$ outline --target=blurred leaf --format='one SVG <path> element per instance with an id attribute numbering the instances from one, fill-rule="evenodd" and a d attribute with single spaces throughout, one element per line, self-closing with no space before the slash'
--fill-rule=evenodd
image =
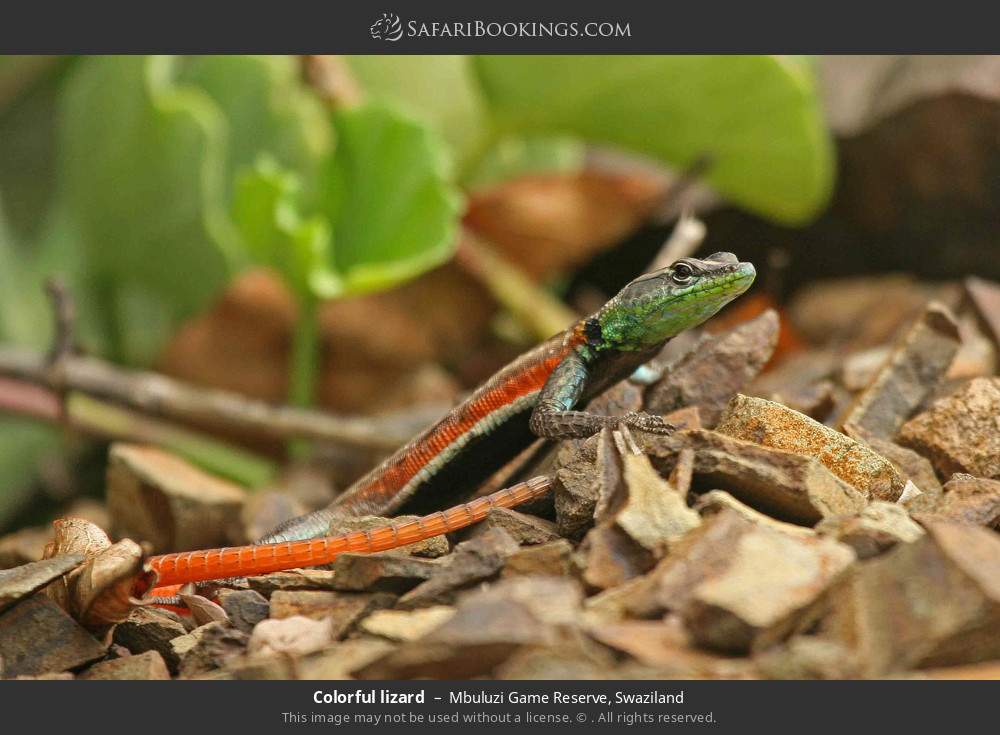
<path id="1" fill-rule="evenodd" d="M 505 138 L 489 149 L 463 180 L 463 185 L 470 189 L 486 188 L 518 177 L 530 175 L 567 173 L 581 170 L 584 164 L 585 146 L 579 139 L 563 136 L 548 136 L 544 137 L 521 137 Z"/>
<path id="2" fill-rule="evenodd" d="M 111 278 L 117 291 L 132 291 L 161 304 L 169 322 L 201 310 L 226 281 L 238 253 L 238 238 L 229 221 L 224 201 L 225 120 L 206 92 L 174 83 L 177 59 L 162 57 L 92 57 L 82 60 L 65 87 L 60 121 L 61 163 L 65 193 L 78 226 L 93 276 Z M 127 357 L 139 361 L 151 356 L 128 350 Z"/>
<path id="3" fill-rule="evenodd" d="M 390 103 L 431 125 L 449 145 L 456 162 L 461 163 L 466 157 L 479 149 L 488 133 L 489 124 L 478 83 L 468 57 L 452 55 L 399 56 L 394 55 L 348 56 L 343 57 L 366 95 L 376 102 Z"/>
<path id="4" fill-rule="evenodd" d="M 426 126 L 409 117 L 376 103 L 336 113 L 337 149 L 325 168 L 319 206 L 332 225 L 333 245 L 329 253 L 329 270 L 340 277 L 335 279 L 314 278 L 311 284 L 322 298 L 386 288 L 422 272 L 446 260 L 453 253 L 457 217 L 462 206 L 460 195 L 450 183 L 445 169 L 443 144 Z"/>
<path id="5" fill-rule="evenodd" d="M 208 93 L 221 109 L 229 125 L 226 186 L 231 187 L 235 175 L 242 169 L 253 166 L 259 154 L 264 151 L 282 165 L 294 171 L 307 185 L 311 185 L 320 161 L 331 149 L 331 127 L 323 106 L 302 82 L 297 59 L 287 56 L 203 56 L 187 60 L 180 68 L 177 81 L 192 84 Z"/>
<path id="6" fill-rule="evenodd" d="M 271 157 L 261 157 L 252 171 L 243 172 L 237 179 L 233 211 L 241 233 L 255 261 L 262 264 L 270 265 L 283 274 L 291 287 L 304 301 L 312 297 L 311 279 L 318 278 L 332 285 L 336 280 L 336 275 L 327 272 L 330 235 L 328 223 L 320 217 L 305 219 L 300 213 L 301 184 L 298 175 L 283 169 Z"/>
<path id="7" fill-rule="evenodd" d="M 475 68 L 502 133 L 555 132 L 576 134 L 594 142 L 618 145 L 653 156 L 674 166 L 687 166 L 703 153 L 712 155 L 715 162 L 706 178 L 733 202 L 783 222 L 794 223 L 812 218 L 828 200 L 833 178 L 833 156 L 808 64 L 799 58 L 789 60 L 772 56 L 490 56 L 477 58 Z"/>

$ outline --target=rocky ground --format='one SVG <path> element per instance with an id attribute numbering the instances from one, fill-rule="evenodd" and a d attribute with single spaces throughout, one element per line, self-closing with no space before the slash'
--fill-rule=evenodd
<path id="1" fill-rule="evenodd" d="M 556 478 L 552 501 L 522 510 L 497 510 L 475 528 L 377 555 L 345 554 L 326 569 L 298 570 L 251 578 L 219 590 L 216 604 L 192 599 L 188 615 L 152 608 L 135 609 L 118 625 L 101 625 L 66 598 L 67 583 L 87 565 L 82 555 L 59 555 L 38 562 L 51 529 L 25 529 L 0 541 L 0 657 L 4 677 L 81 678 L 830 678 L 861 677 L 994 678 L 1000 675 L 1000 457 L 1000 286 L 974 279 L 933 288 L 901 276 L 821 284 L 791 304 L 781 319 L 770 309 L 725 331 L 676 339 L 662 357 L 667 372 L 651 386 L 623 383 L 592 403 L 591 410 L 613 414 L 640 409 L 666 415 L 682 429 L 668 438 L 618 431 L 527 452 L 486 488 L 538 473 Z M 235 544 L 319 501 L 305 493 L 266 492 L 253 497 L 158 450 L 118 444 L 110 454 L 106 507 L 82 506 L 75 512 L 119 537 L 146 541 L 157 551 Z M 343 530 L 377 526 L 381 519 L 355 520 Z"/>

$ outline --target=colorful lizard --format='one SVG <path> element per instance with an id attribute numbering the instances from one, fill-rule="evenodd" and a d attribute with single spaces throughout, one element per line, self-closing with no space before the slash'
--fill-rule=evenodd
<path id="1" fill-rule="evenodd" d="M 634 372 L 658 353 L 666 342 L 679 333 L 704 322 L 752 285 L 756 269 L 730 253 L 716 253 L 704 259 L 687 258 L 633 280 L 597 312 L 533 349 L 503 368 L 449 413 L 365 475 L 326 508 L 284 523 L 254 545 L 151 556 L 146 565 L 158 574 L 160 586 L 153 594 L 170 594 L 167 586 L 327 563 L 344 551 L 379 551 L 403 545 L 480 521 L 492 507 L 516 505 L 540 496 L 550 487 L 548 478 L 536 478 L 442 512 L 377 529 L 327 537 L 331 522 L 342 516 L 387 515 L 405 507 L 414 512 L 440 505 L 448 490 L 473 488 L 536 438 L 586 437 L 599 432 L 604 426 L 621 423 L 646 432 L 669 433 L 673 428 L 656 415 L 632 412 L 621 417 L 602 416 L 574 409 Z"/>

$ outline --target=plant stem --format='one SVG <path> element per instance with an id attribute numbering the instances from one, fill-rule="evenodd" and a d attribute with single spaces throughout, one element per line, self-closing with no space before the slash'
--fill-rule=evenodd
<path id="1" fill-rule="evenodd" d="M 294 328 L 289 381 L 289 403 L 294 406 L 307 407 L 314 403 L 320 356 L 318 322 L 318 300 L 308 296 L 300 296 L 299 305 L 299 314 Z"/>

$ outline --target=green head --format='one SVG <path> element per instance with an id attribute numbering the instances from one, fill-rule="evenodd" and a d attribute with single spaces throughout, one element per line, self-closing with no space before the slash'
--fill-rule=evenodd
<path id="1" fill-rule="evenodd" d="M 741 262 L 731 253 L 714 253 L 705 259 L 683 258 L 669 266 L 641 276 L 628 284 L 595 315 L 587 320 L 585 329 L 592 348 L 631 351 L 652 348 L 683 331 L 703 323 L 728 303 L 747 290 L 757 274 L 751 262 Z"/>

